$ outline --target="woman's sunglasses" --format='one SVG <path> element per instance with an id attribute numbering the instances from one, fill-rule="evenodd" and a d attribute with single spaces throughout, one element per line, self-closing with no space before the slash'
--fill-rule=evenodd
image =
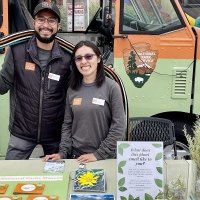
<path id="1" fill-rule="evenodd" d="M 78 56 L 74 57 L 75 62 L 79 62 L 82 61 L 83 57 L 87 60 L 87 61 L 92 60 L 93 56 L 97 54 L 87 54 L 84 56 Z"/>

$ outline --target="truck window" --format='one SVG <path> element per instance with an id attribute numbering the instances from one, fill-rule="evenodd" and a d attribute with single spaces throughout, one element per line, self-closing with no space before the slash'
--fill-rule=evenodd
<path id="1" fill-rule="evenodd" d="M 141 34 L 141 32 L 147 33 L 151 32 L 151 34 L 158 34 L 173 30 L 180 28 L 184 26 L 184 23 L 180 20 L 174 7 L 170 1 L 156 0 L 125 0 L 121 1 L 121 7 L 122 7 L 120 19 L 121 19 L 120 24 L 120 33 L 137 33 L 137 32 Z"/>

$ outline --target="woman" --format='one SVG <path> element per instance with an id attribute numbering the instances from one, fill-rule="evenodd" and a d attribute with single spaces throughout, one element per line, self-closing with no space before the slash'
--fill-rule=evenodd
<path id="1" fill-rule="evenodd" d="M 120 89 L 116 82 L 106 77 L 105 74 L 101 54 L 97 46 L 93 43 L 89 41 L 80 41 L 75 47 L 72 56 L 74 58 L 72 62 L 72 71 L 70 81 L 70 86 L 68 90 L 66 101 L 65 116 L 62 131 L 61 141 L 58 154 L 54 154 L 45 156 L 44 161 L 51 159 L 53 160 L 69 158 L 76 158 L 80 162 L 90 162 L 98 160 L 116 157 L 116 148 L 117 142 L 122 140 L 125 130 L 125 119 L 122 99 Z"/>

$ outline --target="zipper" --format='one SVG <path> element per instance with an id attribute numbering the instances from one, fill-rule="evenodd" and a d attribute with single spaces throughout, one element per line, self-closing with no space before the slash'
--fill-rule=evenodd
<path id="1" fill-rule="evenodd" d="M 41 76 L 41 80 L 40 93 L 39 108 L 39 114 L 38 129 L 38 134 L 37 141 L 39 144 L 40 140 L 41 134 L 41 129 L 42 115 L 42 107 L 43 107 L 42 105 L 43 101 L 44 87 L 44 71 L 42 71 Z"/>
<path id="2" fill-rule="evenodd" d="M 50 83 L 51 79 L 49 77 L 48 79 L 48 86 L 47 90 L 51 89 L 50 88 Z M 51 64 L 49 67 L 49 75 L 51 71 Z"/>

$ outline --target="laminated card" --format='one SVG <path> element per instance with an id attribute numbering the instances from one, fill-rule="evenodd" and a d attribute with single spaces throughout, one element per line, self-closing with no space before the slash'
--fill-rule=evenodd
<path id="1" fill-rule="evenodd" d="M 139 141 L 123 142 L 118 141 L 117 144 L 117 199 L 126 199 L 149 200 L 153 200 L 157 198 L 160 199 L 164 199 L 162 195 L 163 189 L 163 142 L 143 142 Z"/>
<path id="2" fill-rule="evenodd" d="M 64 172 L 65 165 L 65 161 L 63 160 L 61 160 L 53 161 L 50 160 L 46 162 L 44 167 L 44 171 L 45 173 L 60 172 Z"/>
<path id="3" fill-rule="evenodd" d="M 9 186 L 4 196 L 13 196 L 14 189 L 17 196 L 17 193 L 18 195 L 23 197 L 22 200 L 27 200 L 29 196 L 33 196 L 37 197 L 38 195 L 38 198 L 33 200 L 45 200 L 48 198 L 45 196 L 56 196 L 61 200 L 66 200 L 68 191 L 69 181 L 69 174 L 68 172 L 58 173 L 39 173 L 31 172 L 29 173 L 0 173 L 0 184 L 9 184 Z M 18 189 L 15 190 L 16 185 L 20 184 Z M 42 197 L 43 199 L 39 198 Z M 44 187 L 45 184 L 45 189 Z"/>
<path id="4" fill-rule="evenodd" d="M 84 169 L 79 169 L 75 171 L 74 187 L 74 191 L 79 191 L 96 192 L 106 192 L 106 187 L 105 170 L 103 169 L 92 169 L 88 170 Z"/>
<path id="5" fill-rule="evenodd" d="M 80 200 L 78 199 L 83 200 L 115 200 L 115 198 L 114 194 L 71 194 L 70 196 L 70 200 Z"/>

